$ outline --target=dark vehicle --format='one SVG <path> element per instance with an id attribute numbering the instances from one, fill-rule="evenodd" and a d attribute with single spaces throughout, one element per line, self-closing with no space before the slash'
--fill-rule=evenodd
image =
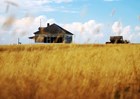
<path id="1" fill-rule="evenodd" d="M 127 40 L 123 40 L 123 36 L 110 36 L 110 42 L 106 42 L 106 44 L 124 44 L 131 43 Z"/>

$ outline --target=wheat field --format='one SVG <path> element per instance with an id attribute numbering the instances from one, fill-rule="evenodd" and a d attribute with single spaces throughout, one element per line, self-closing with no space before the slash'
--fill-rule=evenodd
<path id="1" fill-rule="evenodd" d="M 120 45 L 96 45 L 88 44 L 90 45 L 62 44 L 37 44 L 35 45 L 1 45 L 0 48 L 0 99 L 139 99 L 140 97 L 140 45 L 136 44 Z"/>

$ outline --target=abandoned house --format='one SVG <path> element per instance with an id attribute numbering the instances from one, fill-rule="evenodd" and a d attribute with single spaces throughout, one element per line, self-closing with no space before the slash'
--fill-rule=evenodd
<path id="1" fill-rule="evenodd" d="M 30 39 L 34 39 L 36 43 L 72 43 L 73 35 L 72 33 L 64 29 L 56 24 L 51 24 L 51 26 L 48 22 L 47 27 L 39 27 L 38 31 L 33 34 L 36 36 L 30 37 L 28 38 Z"/>

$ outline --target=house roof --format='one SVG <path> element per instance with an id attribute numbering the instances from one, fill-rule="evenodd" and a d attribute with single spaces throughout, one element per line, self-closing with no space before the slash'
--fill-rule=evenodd
<path id="1" fill-rule="evenodd" d="M 56 24 L 51 24 L 53 25 L 50 25 L 46 27 L 39 27 L 39 31 L 38 31 L 33 34 L 40 34 L 40 31 L 43 31 L 41 32 L 47 34 L 45 33 L 55 34 L 64 33 L 70 35 L 74 35 L 72 33 L 61 27 Z"/>

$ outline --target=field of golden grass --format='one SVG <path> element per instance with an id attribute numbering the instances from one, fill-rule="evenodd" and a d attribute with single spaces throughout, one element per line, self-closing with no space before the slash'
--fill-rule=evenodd
<path id="1" fill-rule="evenodd" d="M 123 45 L 79 45 L 69 44 L 71 45 L 63 44 L 55 44 L 45 45 L 18 45 L 0 46 L 0 99 L 140 99 L 140 45 L 133 44 Z"/>

